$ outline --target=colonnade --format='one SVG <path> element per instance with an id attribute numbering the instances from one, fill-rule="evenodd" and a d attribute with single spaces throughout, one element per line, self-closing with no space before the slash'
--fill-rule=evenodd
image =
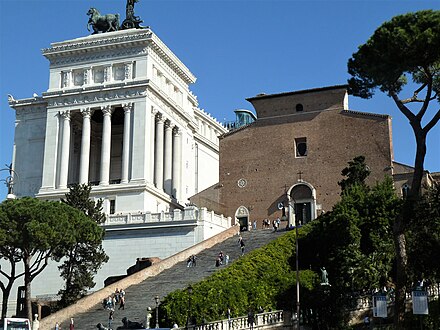
<path id="1" fill-rule="evenodd" d="M 151 134 L 156 138 L 151 140 L 150 156 L 154 161 L 154 166 L 152 166 L 152 176 L 154 184 L 158 189 L 163 190 L 168 194 L 178 199 L 180 198 L 182 177 L 181 175 L 182 157 L 182 151 L 181 130 L 175 125 L 173 125 L 171 120 L 166 118 L 164 114 L 155 110 L 151 112 L 152 118 Z"/>
<path id="2" fill-rule="evenodd" d="M 181 194 L 181 181 L 182 151 L 181 130 L 172 121 L 156 110 L 152 110 L 150 132 L 146 127 L 143 134 L 149 134 L 150 145 L 146 146 L 149 164 L 130 164 L 131 155 L 133 148 L 131 141 L 133 103 L 121 104 L 124 112 L 120 182 L 124 184 L 129 183 L 132 166 L 144 166 L 151 169 L 144 179 L 154 184 L 158 190 L 162 190 L 169 195 L 179 199 Z M 79 110 L 82 116 L 82 122 L 81 143 L 79 157 L 79 183 L 89 183 L 89 176 L 92 130 L 91 119 L 94 111 L 102 111 L 103 118 L 102 129 L 101 155 L 99 169 L 99 186 L 105 186 L 110 184 L 111 147 L 112 139 L 112 117 L 115 107 L 108 105 L 95 109 L 87 107 Z M 67 189 L 69 173 L 69 161 L 71 154 L 71 110 L 59 111 L 60 123 L 62 130 L 60 138 L 59 171 L 57 189 Z M 145 137 L 136 136 L 137 140 Z"/>

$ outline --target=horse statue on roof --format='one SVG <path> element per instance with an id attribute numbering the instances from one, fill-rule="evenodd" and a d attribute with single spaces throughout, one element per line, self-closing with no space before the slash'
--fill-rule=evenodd
<path id="1" fill-rule="evenodd" d="M 96 8 L 90 8 L 87 13 L 88 16 L 90 16 L 87 26 L 88 31 L 90 31 L 89 26 L 92 26 L 93 30 L 92 34 L 96 34 L 100 32 L 108 32 L 115 31 L 119 30 L 119 14 L 111 14 L 101 15 Z"/>

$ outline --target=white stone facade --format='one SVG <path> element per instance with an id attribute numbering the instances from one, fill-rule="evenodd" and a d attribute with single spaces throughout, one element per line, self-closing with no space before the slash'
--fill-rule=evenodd
<path id="1" fill-rule="evenodd" d="M 227 130 L 216 120 L 199 108 L 197 99 L 188 86 L 197 80 L 190 71 L 150 29 L 130 29 L 85 37 L 51 44 L 51 48 L 43 49 L 43 54 L 50 62 L 50 78 L 48 90 L 39 97 L 9 101 L 10 105 L 16 112 L 13 169 L 19 176 L 13 191 L 18 196 L 35 196 L 42 199 L 58 200 L 63 197 L 72 183 L 92 183 L 92 198 L 104 199 L 104 210 L 107 215 L 105 249 L 111 260 L 97 277 L 98 289 L 106 277 L 125 273 L 125 269 L 134 264 L 138 257 L 166 257 L 216 234 L 230 226 L 230 221 L 205 210 L 190 212 L 191 207 L 182 211 L 190 196 L 218 182 L 218 168 L 219 160 L 218 137 Z M 49 288 L 36 280 L 33 286 L 33 295 L 57 293 L 58 285 Z M 54 283 L 61 284 L 54 266 L 41 275 Z"/>

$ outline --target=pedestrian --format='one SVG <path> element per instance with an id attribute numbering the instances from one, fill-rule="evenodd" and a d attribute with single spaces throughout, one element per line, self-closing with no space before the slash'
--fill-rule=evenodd
<path id="1" fill-rule="evenodd" d="M 249 329 L 253 330 L 254 328 L 254 321 L 255 323 L 254 315 L 252 311 L 253 310 L 249 310 L 248 315 L 248 320 L 247 318 L 248 324 Z"/>
<path id="2" fill-rule="evenodd" d="M 223 251 L 220 251 L 219 255 L 218 256 L 220 260 L 220 264 L 223 264 L 224 259 L 224 255 Z"/>
<path id="3" fill-rule="evenodd" d="M 111 329 L 112 324 L 114 317 L 114 311 L 112 310 L 110 310 L 108 320 L 108 328 Z"/>
<path id="4" fill-rule="evenodd" d="M 245 244 L 242 237 L 240 236 L 239 240 L 239 244 L 241 249 L 241 254 L 243 257 L 245 249 Z"/>
<path id="5" fill-rule="evenodd" d="M 55 330 L 61 330 L 61 327 L 60 327 L 58 322 L 56 322 L 55 326 Z"/>
<path id="6" fill-rule="evenodd" d="M 256 230 L 257 228 L 257 222 L 255 219 L 253 222 L 253 229 Z"/>
<path id="7" fill-rule="evenodd" d="M 226 314 L 228 321 L 230 327 L 231 324 L 231 312 L 230 308 L 228 308 Z"/>
<path id="8" fill-rule="evenodd" d="M 190 267 L 192 267 L 192 256 L 190 256 L 187 261 L 187 265 L 188 269 Z"/>
<path id="9" fill-rule="evenodd" d="M 229 261 L 229 257 L 230 259 L 229 255 L 225 255 L 225 264 L 228 265 Z"/>
<path id="10" fill-rule="evenodd" d="M 219 257 L 216 258 L 215 266 L 218 267 L 221 265 L 221 261 Z"/>
<path id="11" fill-rule="evenodd" d="M 72 317 L 70 320 L 69 330 L 74 330 L 74 320 Z"/>
<path id="12" fill-rule="evenodd" d="M 125 296 L 126 295 L 120 297 L 120 305 L 118 309 L 119 311 L 120 309 L 125 310 Z"/>
<path id="13" fill-rule="evenodd" d="M 365 328 L 369 328 L 370 324 L 370 321 L 369 316 L 365 316 L 364 321 L 364 326 Z"/>
<path id="14" fill-rule="evenodd" d="M 191 257 L 191 261 L 192 267 L 196 267 L 196 263 L 197 257 L 196 255 L 192 255 Z"/>

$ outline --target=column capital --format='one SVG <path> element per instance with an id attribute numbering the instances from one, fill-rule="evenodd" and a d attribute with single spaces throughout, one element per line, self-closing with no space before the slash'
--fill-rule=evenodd
<path id="1" fill-rule="evenodd" d="M 179 127 L 175 126 L 173 128 L 173 135 L 177 137 L 181 135 L 182 132 L 180 128 L 179 130 Z"/>
<path id="2" fill-rule="evenodd" d="M 165 122 L 165 130 L 172 130 L 173 128 L 174 127 L 169 119 L 166 119 Z"/>
<path id="3" fill-rule="evenodd" d="M 59 111 L 59 115 L 63 118 L 67 120 L 70 120 L 70 110 L 65 110 L 63 111 Z"/>
<path id="4" fill-rule="evenodd" d="M 151 113 L 154 117 L 155 116 L 159 113 L 159 110 L 157 108 L 153 107 L 152 106 Z"/>
<path id="5" fill-rule="evenodd" d="M 84 108 L 80 109 L 80 111 L 84 118 L 85 117 L 91 117 L 91 114 L 92 116 L 94 111 L 89 107 Z"/>
<path id="6" fill-rule="evenodd" d="M 114 110 L 110 105 L 105 105 L 107 106 L 101 106 L 101 111 L 102 111 L 104 116 L 111 116 Z"/>
<path id="7" fill-rule="evenodd" d="M 122 106 L 124 110 L 124 112 L 130 112 L 133 108 L 134 104 L 131 102 L 126 103 L 122 104 Z"/>
<path id="8" fill-rule="evenodd" d="M 165 122 L 167 118 L 164 116 L 163 115 L 161 112 L 158 112 L 156 116 L 156 121 L 159 122 L 163 123 Z"/>

